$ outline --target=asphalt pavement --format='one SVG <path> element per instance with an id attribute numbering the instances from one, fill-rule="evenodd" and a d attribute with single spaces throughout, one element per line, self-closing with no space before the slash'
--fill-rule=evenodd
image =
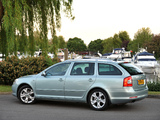
<path id="1" fill-rule="evenodd" d="M 160 118 L 160 99 L 154 98 L 147 98 L 143 100 L 133 103 L 129 103 L 125 105 L 114 105 L 110 106 L 108 110 L 102 111 L 95 111 L 89 108 L 88 104 L 78 103 L 61 102 L 49 101 L 39 101 L 36 103 L 31 105 L 27 105 L 20 103 L 18 99 L 10 94 L 6 95 L 0 95 L 0 120 L 118 120 L 159 120 Z"/>

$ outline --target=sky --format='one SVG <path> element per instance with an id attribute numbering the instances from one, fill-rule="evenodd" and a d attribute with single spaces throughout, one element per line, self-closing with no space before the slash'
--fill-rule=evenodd
<path id="1" fill-rule="evenodd" d="M 58 36 L 62 35 L 65 39 L 66 42 L 70 38 L 72 38 L 77 37 L 82 39 L 87 46 L 91 41 L 93 41 L 99 39 L 103 40 L 113 36 L 115 33 L 119 34 L 119 31 L 127 31 L 131 39 L 133 39 L 136 32 L 143 27 L 147 28 L 148 27 L 150 28 L 152 33 L 156 34 L 160 34 L 160 0 L 73 0 L 73 14 L 75 17 L 74 21 L 69 19 L 63 14 L 62 13 L 61 24 L 61 30 L 56 32 Z"/>

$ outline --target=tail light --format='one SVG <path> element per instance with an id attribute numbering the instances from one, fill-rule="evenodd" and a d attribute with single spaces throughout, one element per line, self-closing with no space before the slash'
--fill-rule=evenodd
<path id="1" fill-rule="evenodd" d="M 132 81 L 132 77 L 130 76 L 125 78 L 124 77 L 123 86 L 124 87 L 132 87 L 133 86 Z"/>

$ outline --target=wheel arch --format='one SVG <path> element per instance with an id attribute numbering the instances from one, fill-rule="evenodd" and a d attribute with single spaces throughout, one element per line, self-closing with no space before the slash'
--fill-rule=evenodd
<path id="1" fill-rule="evenodd" d="M 98 87 L 94 87 L 96 88 L 92 88 L 92 89 L 88 91 L 86 99 L 87 103 L 88 103 L 89 98 L 88 100 L 89 95 L 91 92 L 92 91 L 96 89 L 98 89 L 103 90 L 106 94 L 109 100 L 109 104 L 111 104 L 111 102 L 110 97 L 108 93 L 105 89 Z"/>
<path id="2" fill-rule="evenodd" d="M 23 83 L 19 85 L 17 89 L 17 94 L 16 92 L 18 98 L 18 93 L 21 87 L 26 85 L 32 88 L 33 89 L 30 85 L 26 83 Z"/>

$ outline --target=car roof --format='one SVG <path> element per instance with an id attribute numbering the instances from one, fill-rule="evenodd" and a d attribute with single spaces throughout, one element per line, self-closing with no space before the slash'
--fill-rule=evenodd
<path id="1" fill-rule="evenodd" d="M 118 63 L 116 62 L 111 60 L 100 58 L 102 59 L 72 59 L 66 60 L 63 62 L 107 62 Z"/>

